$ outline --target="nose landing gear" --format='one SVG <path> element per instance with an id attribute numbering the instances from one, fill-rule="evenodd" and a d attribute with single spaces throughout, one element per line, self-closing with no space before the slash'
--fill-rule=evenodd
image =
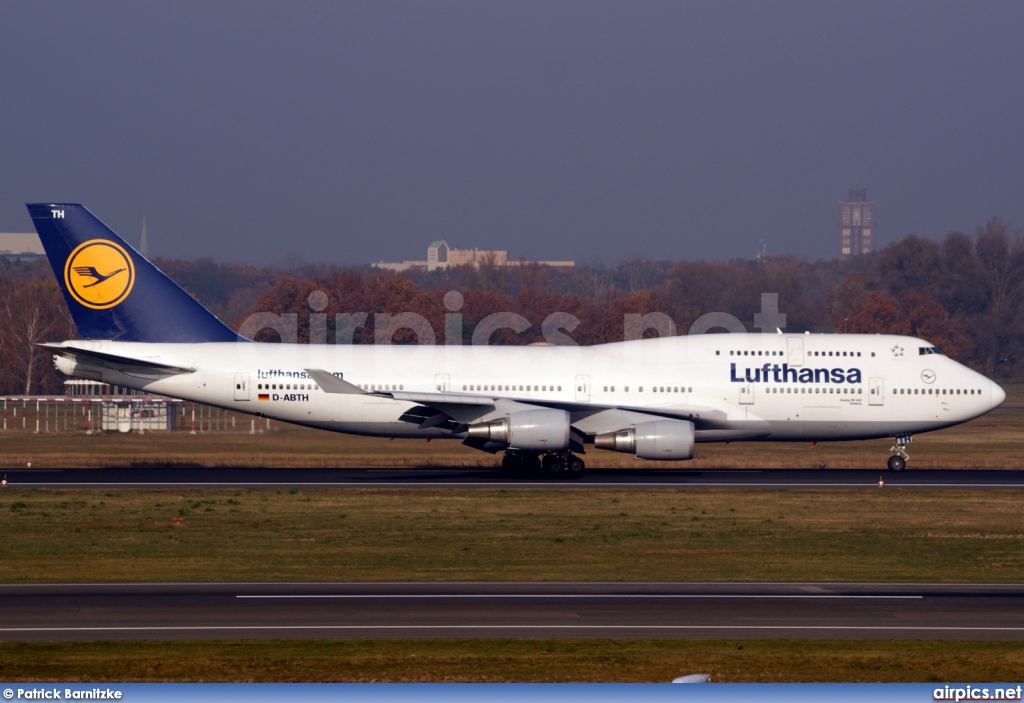
<path id="1" fill-rule="evenodd" d="M 893 454 L 888 461 L 888 469 L 894 472 L 899 472 L 905 470 L 907 460 L 909 460 L 909 456 L 905 450 L 907 445 L 912 442 L 912 436 L 909 434 L 895 436 L 895 445 L 890 450 Z"/>

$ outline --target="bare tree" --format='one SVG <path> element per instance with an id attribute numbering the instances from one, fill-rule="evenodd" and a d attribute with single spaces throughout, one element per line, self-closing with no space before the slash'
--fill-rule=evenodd
<path id="1" fill-rule="evenodd" d="M 68 319 L 64 303 L 54 281 L 33 279 L 25 282 L 8 282 L 0 311 L 2 332 L 7 338 L 6 353 L 3 358 L 7 361 L 10 382 L 20 387 L 23 394 L 28 395 L 33 392 L 33 384 L 37 384 L 49 370 L 39 366 L 40 360 L 45 358 L 45 353 L 37 344 L 47 341 L 52 341 L 69 336 Z"/>

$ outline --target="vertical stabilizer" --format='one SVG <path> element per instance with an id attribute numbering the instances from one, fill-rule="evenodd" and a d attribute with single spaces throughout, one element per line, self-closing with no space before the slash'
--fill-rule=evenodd
<path id="1" fill-rule="evenodd" d="M 219 342 L 240 340 L 239 336 L 123 240 L 81 204 L 45 204 L 27 206 L 81 338 L 144 342 Z"/>

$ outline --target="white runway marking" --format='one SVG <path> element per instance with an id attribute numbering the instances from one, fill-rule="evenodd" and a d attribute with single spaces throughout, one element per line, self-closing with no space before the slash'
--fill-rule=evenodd
<path id="1" fill-rule="evenodd" d="M 1024 627 L 950 626 L 906 626 L 780 625 L 541 625 L 488 625 L 484 624 L 468 625 L 296 625 L 150 626 L 74 627 L 46 627 L 0 628 L 0 633 L 39 632 L 87 632 L 234 631 L 284 630 L 309 631 L 339 630 L 343 631 L 364 630 L 542 630 L 666 630 L 689 631 L 697 630 L 750 631 L 784 630 L 791 631 L 825 631 L 834 630 L 859 631 L 981 632 L 1024 632 Z"/>
<path id="2" fill-rule="evenodd" d="M 406 481 L 386 482 L 372 481 L 362 482 L 354 480 L 342 482 L 103 482 L 36 482 L 17 484 L 8 484 L 8 488 L 26 487 L 31 488 L 120 487 L 159 488 L 164 487 L 187 488 L 289 488 L 296 487 L 319 488 L 387 488 L 391 487 L 410 488 L 455 487 L 483 489 L 490 488 L 603 488 L 769 488 L 879 488 L 876 481 L 861 483 L 829 483 L 735 482 L 703 482 L 696 480 L 677 482 L 647 482 L 563 483 L 556 481 L 534 482 L 454 482 Z M 936 489 L 940 488 L 1023 489 L 1024 484 L 928 483 L 894 483 L 891 479 L 885 483 L 888 488 Z"/>
<path id="3" fill-rule="evenodd" d="M 239 599 L 455 599 L 460 598 L 521 599 L 563 598 L 570 599 L 596 599 L 600 598 L 613 599 L 924 599 L 924 595 L 839 595 L 817 594 L 782 594 L 778 595 L 762 594 L 745 595 L 741 594 L 555 594 L 385 594 L 378 595 L 363 594 L 257 594 L 253 595 L 235 595 Z"/>

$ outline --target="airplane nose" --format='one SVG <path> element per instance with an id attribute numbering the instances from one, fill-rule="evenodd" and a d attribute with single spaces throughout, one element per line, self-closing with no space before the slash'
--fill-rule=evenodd
<path id="1" fill-rule="evenodd" d="M 993 408 L 997 407 L 1003 403 L 1006 397 L 1005 391 L 999 385 L 994 382 L 991 382 L 992 389 L 991 387 L 992 406 Z"/>

